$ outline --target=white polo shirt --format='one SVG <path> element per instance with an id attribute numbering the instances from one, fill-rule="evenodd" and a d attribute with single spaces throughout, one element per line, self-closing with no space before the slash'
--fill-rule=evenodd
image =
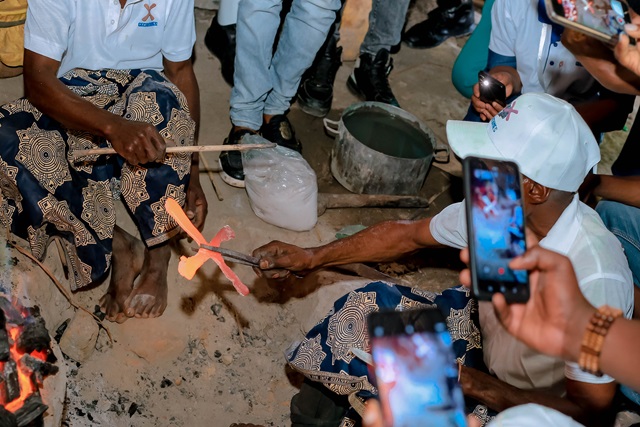
<path id="1" fill-rule="evenodd" d="M 633 310 L 633 286 L 632 275 L 621 245 L 616 237 L 608 231 L 595 211 L 581 202 L 576 195 L 546 236 L 540 243 L 542 247 L 563 254 L 571 260 L 582 292 L 586 299 L 596 307 L 606 304 L 621 309 L 627 318 L 631 318 Z M 484 360 L 490 371 L 503 381 L 522 389 L 539 389 L 554 392 L 559 395 L 564 393 L 564 377 L 587 383 L 607 383 L 615 380 L 607 376 L 599 377 L 585 373 L 577 365 L 537 353 L 507 333 L 498 320 L 490 303 L 481 301 L 479 317 L 483 341 Z M 434 238 L 442 244 L 459 248 L 467 247 L 467 235 L 464 203 L 457 203 L 448 207 L 431 220 L 430 230 Z"/>
<path id="2" fill-rule="evenodd" d="M 25 48 L 42 55 L 61 62 L 58 73 L 59 77 L 71 69 L 82 68 L 90 70 L 111 69 L 151 69 L 159 71 L 163 69 L 163 57 L 176 63 L 190 58 L 195 39 L 194 0 L 128 0 L 122 9 L 118 0 L 29 0 L 24 42 Z"/>
<path id="3" fill-rule="evenodd" d="M 551 25 L 540 22 L 538 18 L 538 0 L 495 0 L 492 10 L 492 25 L 489 48 L 499 55 L 516 58 L 517 69 L 523 84 L 522 93 L 537 92 L 547 93 L 565 100 L 569 100 L 590 90 L 596 81 L 578 62 L 571 52 L 564 47 L 561 42 L 552 40 Z"/>

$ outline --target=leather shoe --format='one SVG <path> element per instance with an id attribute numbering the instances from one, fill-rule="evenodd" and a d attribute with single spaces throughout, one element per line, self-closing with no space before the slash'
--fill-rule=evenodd
<path id="1" fill-rule="evenodd" d="M 236 45 L 236 24 L 222 26 L 218 23 L 217 14 L 213 18 L 209 28 L 206 33 L 204 40 L 205 45 L 211 53 L 219 59 L 221 63 L 221 72 L 224 79 L 230 86 L 233 86 L 234 65 Z"/>
<path id="2" fill-rule="evenodd" d="M 354 93 L 367 101 L 375 101 L 384 103 L 399 107 L 399 104 L 392 91 L 389 83 L 388 76 L 393 68 L 393 61 L 388 50 L 382 48 L 375 56 L 365 53 L 360 55 L 360 62 L 358 67 L 354 69 L 347 82 L 348 88 Z"/>
<path id="3" fill-rule="evenodd" d="M 456 37 L 470 34 L 475 28 L 474 13 L 472 1 L 462 1 L 460 5 L 452 8 L 446 9 L 438 7 L 430 12 L 427 19 L 415 25 L 405 32 L 402 38 L 405 44 L 412 48 L 430 48 L 438 46 L 450 37 Z"/>
<path id="4" fill-rule="evenodd" d="M 220 175 L 221 179 L 226 183 L 234 187 L 241 188 L 245 188 L 241 151 L 225 151 L 220 154 L 219 163 L 221 168 Z M 224 140 L 223 145 L 240 144 L 243 136 L 253 134 L 257 132 L 244 128 L 236 130 L 232 128 L 228 137 Z"/>

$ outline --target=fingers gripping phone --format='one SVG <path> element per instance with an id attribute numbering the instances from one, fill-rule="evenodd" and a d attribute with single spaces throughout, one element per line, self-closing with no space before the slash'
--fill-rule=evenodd
<path id="1" fill-rule="evenodd" d="M 512 162 L 470 157 L 463 160 L 465 196 L 472 290 L 475 296 L 481 300 L 490 300 L 495 292 L 503 293 L 507 302 L 526 302 L 529 297 L 529 289 L 528 272 L 523 270 L 512 270 L 508 265 L 512 259 L 523 254 L 526 250 L 525 233 L 525 220 L 523 208 L 521 180 L 518 166 Z"/>
<path id="2" fill-rule="evenodd" d="M 503 107 L 506 106 L 506 89 L 504 84 L 484 71 L 480 71 L 478 75 L 478 79 L 480 96 L 480 100 L 489 104 L 496 102 Z"/>
<path id="3" fill-rule="evenodd" d="M 437 308 L 426 308 L 417 310 L 373 312 L 368 318 L 368 323 L 376 381 L 386 427 L 414 427 L 424 425 L 435 427 L 465 427 L 464 398 L 457 379 L 458 373 L 452 348 L 451 339 L 443 316 Z"/>
<path id="4" fill-rule="evenodd" d="M 615 44 L 620 34 L 624 32 L 624 25 L 631 22 L 628 7 L 625 1 L 619 0 L 545 0 L 547 14 L 551 20 L 563 26 L 573 29 L 610 44 Z"/>

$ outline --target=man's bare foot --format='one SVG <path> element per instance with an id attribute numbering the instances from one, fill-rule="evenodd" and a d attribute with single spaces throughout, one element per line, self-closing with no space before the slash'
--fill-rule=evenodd
<path id="1" fill-rule="evenodd" d="M 122 229 L 116 226 L 114 230 L 112 258 L 113 263 L 109 287 L 105 295 L 101 298 L 100 303 L 102 311 L 106 314 L 106 318 L 111 321 L 121 323 L 128 319 L 125 313 L 125 302 L 132 290 L 134 281 L 143 268 L 145 247 L 142 242 Z"/>
<path id="2" fill-rule="evenodd" d="M 158 317 L 164 312 L 167 305 L 167 296 L 168 292 L 167 277 L 168 264 L 171 254 L 171 250 L 169 244 L 163 244 L 150 249 L 146 249 L 143 268 L 137 282 L 125 302 L 125 316 L 141 318 Z"/>

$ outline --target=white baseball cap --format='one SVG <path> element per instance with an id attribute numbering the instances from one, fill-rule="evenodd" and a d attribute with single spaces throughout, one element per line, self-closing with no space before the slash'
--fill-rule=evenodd
<path id="1" fill-rule="evenodd" d="M 587 174 L 600 161 L 600 153 L 598 145 L 589 127 L 572 105 L 548 94 L 538 93 L 528 93 L 519 97 L 506 107 L 487 124 L 461 121 L 448 121 L 446 127 L 448 141 L 454 153 L 460 157 L 474 156 L 513 161 L 517 163 L 522 174 L 548 188 L 571 192 L 577 191 Z"/>

